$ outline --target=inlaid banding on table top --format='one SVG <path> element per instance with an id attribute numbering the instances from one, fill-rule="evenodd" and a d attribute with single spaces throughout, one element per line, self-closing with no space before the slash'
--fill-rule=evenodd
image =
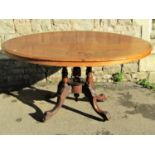
<path id="1" fill-rule="evenodd" d="M 151 45 L 148 42 L 138 38 L 112 33 L 99 32 L 79 31 L 69 31 L 67 32 L 53 32 L 34 34 L 20 37 L 7 41 L 2 44 L 2 49 L 6 52 L 10 54 L 20 57 L 36 60 L 44 61 L 71 62 L 101 62 L 116 61 L 137 60 L 146 56 L 149 55 L 152 49 Z"/>

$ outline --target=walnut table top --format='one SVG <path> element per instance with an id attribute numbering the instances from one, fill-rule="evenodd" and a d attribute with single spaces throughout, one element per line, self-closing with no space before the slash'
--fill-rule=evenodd
<path id="1" fill-rule="evenodd" d="M 148 42 L 138 38 L 123 35 L 112 33 L 101 32 L 79 31 L 69 31 L 65 32 L 50 32 L 27 35 L 15 38 L 7 41 L 2 44 L 2 49 L 8 54 L 13 57 L 25 60 L 29 62 L 51 66 L 66 66 L 64 67 L 71 66 L 102 66 L 112 64 L 116 64 L 125 63 L 136 60 L 140 59 L 150 54 L 152 49 L 151 45 Z"/>

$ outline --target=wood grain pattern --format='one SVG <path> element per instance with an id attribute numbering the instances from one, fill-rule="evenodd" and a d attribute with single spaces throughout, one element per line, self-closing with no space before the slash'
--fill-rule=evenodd
<path id="1" fill-rule="evenodd" d="M 96 61 L 92 62 L 77 62 L 69 61 L 71 62 L 67 61 L 44 61 L 38 60 L 28 59 L 21 57 L 10 54 L 7 53 L 8 56 L 15 59 L 25 61 L 29 63 L 36 64 L 38 64 L 46 66 L 50 66 L 65 67 L 89 67 L 91 66 L 96 67 L 105 66 L 117 64 L 123 64 L 128 63 L 133 61 L 134 63 L 134 59 L 130 60 L 130 59 L 125 60 L 111 61 L 104 61 L 98 62 L 100 61 L 96 62 L 98 61 L 94 62 Z M 136 58 L 135 60 L 137 60 Z"/>
<path id="2" fill-rule="evenodd" d="M 152 48 L 149 42 L 143 40 L 138 38 L 123 35 L 112 33 L 101 32 L 79 31 L 70 31 L 66 32 L 53 32 L 34 34 L 20 37 L 13 39 L 7 41 L 2 44 L 2 49 L 7 53 L 14 57 L 25 60 L 29 62 L 51 66 L 100 66 L 112 64 L 125 63 L 143 58 L 151 53 Z"/>

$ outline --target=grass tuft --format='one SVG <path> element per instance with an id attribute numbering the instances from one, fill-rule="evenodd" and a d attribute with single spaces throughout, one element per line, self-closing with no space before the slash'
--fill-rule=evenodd
<path id="1" fill-rule="evenodd" d="M 144 80 L 140 80 L 136 83 L 144 87 L 145 88 L 151 89 L 155 91 L 155 84 L 154 83 L 150 83 L 147 79 L 142 79 Z"/>
<path id="2" fill-rule="evenodd" d="M 112 77 L 114 82 L 120 82 L 124 80 L 124 73 L 123 72 L 119 72 L 119 73 L 112 74 L 114 75 Z"/>

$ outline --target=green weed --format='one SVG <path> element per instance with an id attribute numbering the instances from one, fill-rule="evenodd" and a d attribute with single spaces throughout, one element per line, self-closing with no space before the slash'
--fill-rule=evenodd
<path id="1" fill-rule="evenodd" d="M 114 75 L 112 77 L 114 82 L 120 82 L 124 80 L 124 73 L 123 72 L 119 72 L 119 73 L 112 74 Z"/>
<path id="2" fill-rule="evenodd" d="M 151 89 L 155 91 L 155 84 L 154 83 L 150 83 L 147 79 L 142 79 L 144 80 L 140 80 L 136 83 L 144 87 L 145 88 Z"/>

